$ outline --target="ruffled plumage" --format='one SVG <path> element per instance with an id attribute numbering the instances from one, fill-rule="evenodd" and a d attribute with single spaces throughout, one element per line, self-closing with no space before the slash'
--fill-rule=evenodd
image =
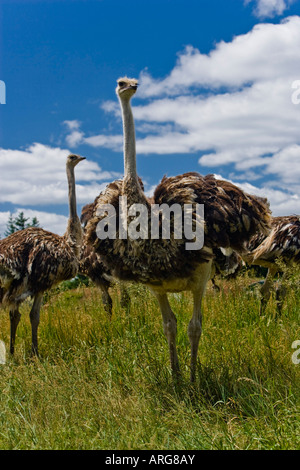
<path id="1" fill-rule="evenodd" d="M 39 292 L 44 292 L 56 284 L 64 280 L 73 278 L 78 271 L 79 263 L 76 257 L 66 238 L 36 227 L 31 227 L 18 231 L 0 241 L 0 302 L 2 305 L 19 303 L 27 297 L 36 295 Z"/>
<path id="2" fill-rule="evenodd" d="M 100 256 L 102 261 L 110 270 L 114 277 L 154 285 L 167 279 L 181 278 L 190 276 L 198 264 L 205 262 L 213 257 L 211 249 L 219 247 L 229 248 L 242 253 L 245 249 L 245 243 L 258 231 L 265 234 L 269 233 L 270 210 L 266 201 L 247 194 L 229 182 L 217 179 L 212 175 L 203 176 L 193 172 L 169 178 L 164 177 L 156 189 L 152 198 L 146 198 L 142 195 L 137 196 L 137 191 L 133 189 L 132 199 L 128 189 L 129 183 L 125 191 L 121 179 L 108 185 L 106 189 L 95 201 L 92 216 L 87 224 L 85 243 L 91 246 Z M 204 204 L 204 247 L 200 250 L 186 250 L 187 238 L 175 239 L 172 230 L 170 239 L 123 240 L 119 238 L 119 196 L 127 195 L 129 206 L 132 201 L 144 203 L 150 212 L 150 204 L 167 205 L 179 204 L 183 208 L 185 204 Z M 110 204 L 114 206 L 116 211 L 117 230 L 116 239 L 109 239 L 101 240 L 97 238 L 96 228 L 98 223 L 104 216 L 97 216 L 97 209 L 103 204 Z M 194 211 L 193 216 L 194 223 L 198 223 Z"/>

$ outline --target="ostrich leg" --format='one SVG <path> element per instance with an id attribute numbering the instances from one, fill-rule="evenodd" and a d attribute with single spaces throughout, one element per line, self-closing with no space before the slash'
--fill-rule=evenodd
<path id="1" fill-rule="evenodd" d="M 17 306 L 16 306 L 9 312 L 10 318 L 10 354 L 13 355 L 14 353 L 14 349 L 16 332 L 21 316 L 21 314 L 20 314 Z"/>
<path id="2" fill-rule="evenodd" d="M 167 294 L 161 294 L 155 293 L 158 300 L 162 315 L 163 321 L 163 329 L 169 345 L 170 361 L 173 374 L 175 377 L 179 375 L 180 371 L 178 358 L 177 354 L 176 343 L 177 325 L 177 321 L 175 316 L 170 306 L 168 301 Z"/>
<path id="3" fill-rule="evenodd" d="M 120 289 L 121 295 L 121 299 L 120 303 L 122 308 L 126 308 L 125 309 L 130 307 L 130 300 L 131 302 L 130 296 L 126 287 L 122 284 L 121 283 Z"/>
<path id="4" fill-rule="evenodd" d="M 283 275 L 282 281 L 281 281 L 282 283 L 278 288 L 276 292 L 276 295 L 277 309 L 279 316 L 282 312 L 282 310 L 285 298 L 287 294 L 287 287 L 283 283 L 285 279 Z"/>
<path id="5" fill-rule="evenodd" d="M 260 310 L 260 315 L 264 314 L 268 301 L 271 295 L 271 293 L 274 288 L 274 277 L 277 272 L 278 268 L 276 266 L 268 268 L 268 272 L 263 285 L 261 288 L 260 292 L 262 297 L 261 299 Z"/>
<path id="6" fill-rule="evenodd" d="M 40 317 L 40 310 L 42 303 L 43 297 L 43 293 L 39 293 L 34 297 L 34 302 L 32 308 L 30 312 L 30 318 L 32 333 L 32 354 L 38 356 L 38 341 L 37 334 Z"/>
<path id="7" fill-rule="evenodd" d="M 197 287 L 193 292 L 194 306 L 193 315 L 189 323 L 188 328 L 188 334 L 191 346 L 190 381 L 194 383 L 196 376 L 196 370 L 197 358 L 199 343 L 200 338 L 202 330 L 202 320 L 201 305 L 203 296 L 205 291 L 206 285 L 210 277 L 211 269 L 211 261 L 202 265 L 199 273 L 200 281 Z"/>
<path id="8" fill-rule="evenodd" d="M 109 319 L 111 319 L 112 315 L 112 299 L 109 293 L 108 287 L 106 285 L 100 284 L 99 285 L 101 292 L 102 302 L 105 310 L 108 315 Z"/>

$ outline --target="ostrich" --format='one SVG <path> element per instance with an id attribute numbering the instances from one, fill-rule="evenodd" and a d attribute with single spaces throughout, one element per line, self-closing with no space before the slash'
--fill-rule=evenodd
<path id="1" fill-rule="evenodd" d="M 272 217 L 271 224 L 272 230 L 268 236 L 256 235 L 250 241 L 247 247 L 250 252 L 243 258 L 250 264 L 269 268 L 264 282 L 261 288 L 261 297 L 260 313 L 264 312 L 273 288 L 273 281 L 275 276 L 280 270 L 280 266 L 277 262 L 279 258 L 283 262 L 285 266 L 300 262 L 300 215 L 292 215 L 288 216 Z M 285 293 L 285 288 L 283 286 L 278 288 L 276 295 L 277 299 L 277 309 L 281 311 Z"/>
<path id="2" fill-rule="evenodd" d="M 210 278 L 213 255 L 213 249 L 219 247 L 230 248 L 239 252 L 244 251 L 244 243 L 259 230 L 268 233 L 270 214 L 268 206 L 227 181 L 218 180 L 212 175 L 202 176 L 194 171 L 173 177 L 164 177 L 156 188 L 152 198 L 147 198 L 140 185 L 137 174 L 134 121 L 130 102 L 137 89 L 138 84 L 136 80 L 125 77 L 119 79 L 116 91 L 121 105 L 124 136 L 124 166 L 125 172 L 121 187 L 115 183 L 110 183 L 98 198 L 93 214 L 86 227 L 86 243 L 94 248 L 115 278 L 137 282 L 148 286 L 157 298 L 162 316 L 164 332 L 168 342 L 171 367 L 174 378 L 180 374 L 180 369 L 176 346 L 176 318 L 169 304 L 167 294 L 171 292 L 192 291 L 194 303 L 193 314 L 188 326 L 188 335 L 191 347 L 190 374 L 191 381 L 195 382 L 198 346 L 201 333 L 201 302 L 207 282 Z M 205 237 L 204 247 L 196 250 L 187 250 L 185 245 L 188 240 L 183 233 L 181 238 L 175 237 L 174 229 L 169 238 L 127 238 L 123 236 L 124 226 L 132 220 L 131 216 L 124 216 L 124 212 L 129 211 L 133 204 L 138 204 L 147 210 L 148 225 L 151 226 L 150 213 L 153 204 L 171 206 L 176 203 L 183 209 L 186 204 L 193 208 L 193 226 L 202 225 L 204 220 L 199 221 L 195 205 L 204 203 L 205 209 L 204 233 Z M 121 223 L 116 222 L 116 236 L 100 239 L 97 234 L 98 224 L 105 219 L 102 208 L 107 204 L 115 208 L 117 222 L 121 214 Z M 123 196 L 123 207 L 119 209 L 119 196 Z M 174 227 L 175 219 L 170 220 Z"/>
<path id="3" fill-rule="evenodd" d="M 79 268 L 80 273 L 89 277 L 101 291 L 103 305 L 110 319 L 112 315 L 112 299 L 109 290 L 114 284 L 114 280 L 111 275 L 110 270 L 105 266 L 97 252 L 90 246 L 83 242 Z M 97 197 L 94 202 L 86 205 L 82 209 L 80 220 L 85 230 L 86 225 L 93 213 L 94 207 L 97 202 Z M 122 282 L 120 286 L 121 294 L 121 307 L 127 308 L 130 303 L 130 298 L 126 288 Z M 116 181 L 116 183 L 122 184 L 121 179 L 120 181 Z"/>
<path id="4" fill-rule="evenodd" d="M 29 295 L 34 299 L 30 315 L 32 335 L 32 353 L 38 355 L 38 343 L 37 332 L 39 323 L 40 311 L 44 292 L 60 282 L 74 277 L 78 271 L 82 237 L 82 228 L 77 214 L 74 169 L 77 164 L 86 158 L 72 154 L 67 157 L 66 168 L 69 190 L 69 218 L 66 233 L 62 236 L 47 231 L 40 228 L 32 227 L 16 232 L 0 241 L 0 306 L 9 308 L 11 330 L 10 335 L 10 354 L 14 353 L 16 331 L 20 318 L 19 306 Z"/>

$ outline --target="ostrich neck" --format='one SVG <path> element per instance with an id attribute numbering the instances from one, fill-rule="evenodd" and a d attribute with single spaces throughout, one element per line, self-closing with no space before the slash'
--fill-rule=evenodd
<path id="1" fill-rule="evenodd" d="M 129 178 L 137 181 L 136 158 L 135 128 L 133 116 L 130 101 L 122 99 L 121 102 L 123 123 L 124 141 L 124 174 L 125 178 Z"/>
<path id="2" fill-rule="evenodd" d="M 75 220 L 78 216 L 77 217 L 76 198 L 75 177 L 74 172 L 74 168 L 67 166 L 67 175 L 68 183 L 69 211 L 69 218 Z"/>
<path id="3" fill-rule="evenodd" d="M 76 190 L 75 183 L 74 168 L 67 166 L 67 174 L 69 193 L 68 191 L 69 199 L 69 216 L 67 230 L 65 236 L 66 239 L 69 244 L 74 252 L 75 255 L 78 256 L 82 239 L 82 230 L 79 218 L 78 219 L 76 204 Z"/>
<path id="4" fill-rule="evenodd" d="M 124 142 L 124 168 L 123 193 L 127 198 L 127 205 L 128 207 L 135 203 L 147 204 L 147 200 L 141 188 L 138 178 L 136 166 L 136 152 L 135 131 L 134 120 L 130 102 L 130 100 L 122 99 L 121 102 L 123 124 Z"/>

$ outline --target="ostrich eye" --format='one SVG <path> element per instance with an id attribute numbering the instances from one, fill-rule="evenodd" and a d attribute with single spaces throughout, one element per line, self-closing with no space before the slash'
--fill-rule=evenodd
<path id="1" fill-rule="evenodd" d="M 125 82 L 123 81 L 121 81 L 118 83 L 120 87 L 123 87 L 125 84 Z"/>

